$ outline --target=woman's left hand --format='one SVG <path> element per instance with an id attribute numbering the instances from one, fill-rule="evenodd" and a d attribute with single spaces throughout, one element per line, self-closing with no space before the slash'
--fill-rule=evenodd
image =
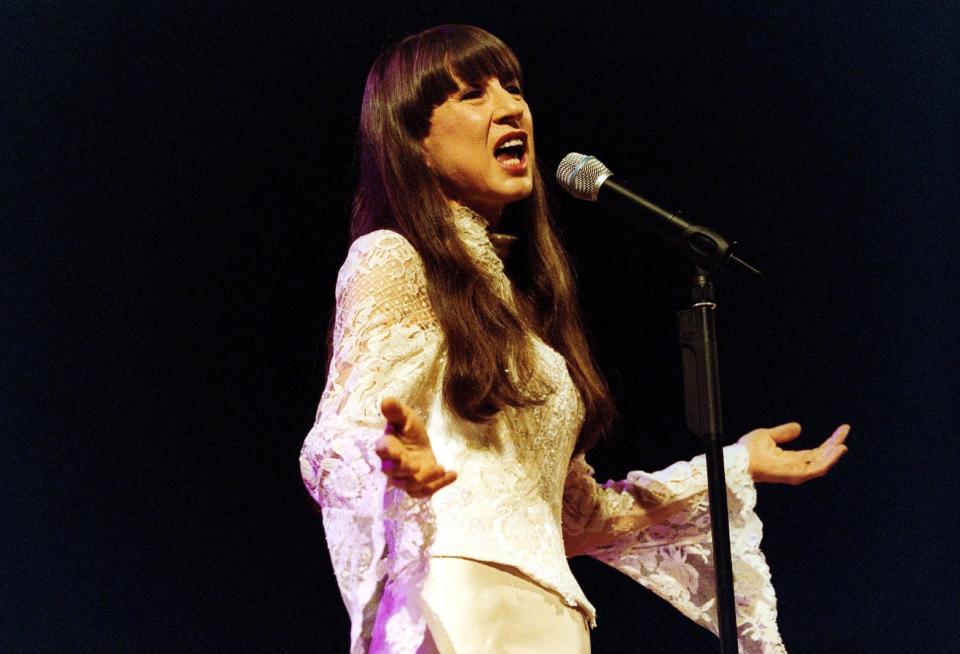
<path id="1" fill-rule="evenodd" d="M 818 447 L 814 449 L 792 451 L 781 449 L 779 445 L 793 440 L 798 437 L 802 427 L 794 421 L 776 427 L 756 429 L 741 437 L 738 442 L 746 447 L 749 453 L 749 473 L 755 482 L 769 482 L 796 485 L 817 477 L 825 475 L 848 449 L 844 442 L 851 427 L 845 424 L 839 427 Z"/>

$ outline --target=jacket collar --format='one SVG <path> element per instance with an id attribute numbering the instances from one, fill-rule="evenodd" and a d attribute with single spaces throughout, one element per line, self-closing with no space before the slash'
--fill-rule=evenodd
<path id="1" fill-rule="evenodd" d="M 487 220 L 469 208 L 459 204 L 454 210 L 453 217 L 458 233 L 470 252 L 486 271 L 496 275 L 504 273 L 504 263 L 509 255 L 511 247 L 517 240 L 516 236 L 488 231 L 489 224 Z"/>

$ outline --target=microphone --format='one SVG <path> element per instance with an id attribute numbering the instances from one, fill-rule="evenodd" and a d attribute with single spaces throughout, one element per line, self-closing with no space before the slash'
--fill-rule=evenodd
<path id="1" fill-rule="evenodd" d="M 568 153 L 559 164 L 556 175 L 557 182 L 573 196 L 580 199 L 612 205 L 625 213 L 635 213 L 638 207 L 644 210 L 648 217 L 644 225 L 664 237 L 683 246 L 694 263 L 710 272 L 716 272 L 728 259 L 756 274 L 760 274 L 759 270 L 732 254 L 731 249 L 734 244 L 728 243 L 722 236 L 706 227 L 691 224 L 675 214 L 661 208 L 612 179 L 613 172 L 595 157 L 578 153 Z"/>

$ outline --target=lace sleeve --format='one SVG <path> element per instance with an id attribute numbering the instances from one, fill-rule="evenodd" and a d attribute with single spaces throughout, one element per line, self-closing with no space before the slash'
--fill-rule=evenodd
<path id="1" fill-rule="evenodd" d="M 565 543 L 570 554 L 587 554 L 623 572 L 666 600 L 695 622 L 717 633 L 715 589 L 705 463 L 703 455 L 655 473 L 630 472 L 626 480 L 599 485 L 583 455 L 576 456 L 570 464 L 564 491 L 563 523 Z M 760 548 L 763 526 L 754 511 L 756 491 L 748 472 L 748 454 L 745 448 L 735 444 L 724 449 L 740 652 L 747 654 L 779 654 L 786 653 L 776 623 L 776 601 L 769 570 Z"/>
<path id="2" fill-rule="evenodd" d="M 389 231 L 377 231 L 355 240 L 338 277 L 332 355 L 327 380 L 314 425 L 306 437 L 300 457 L 301 472 L 307 490 L 322 507 L 324 528 L 334 570 L 352 623 L 351 652 L 366 651 L 384 581 L 384 498 L 386 482 L 373 448 L 385 425 L 378 407 L 383 396 L 396 396 L 419 412 L 426 421 L 430 386 L 434 381 L 440 333 L 428 300 L 422 264 L 413 247 L 401 236 Z"/>

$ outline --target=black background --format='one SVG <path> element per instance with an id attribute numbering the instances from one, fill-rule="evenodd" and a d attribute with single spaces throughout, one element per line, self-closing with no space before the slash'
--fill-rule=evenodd
<path id="1" fill-rule="evenodd" d="M 958 8 L 957 2 L 802 3 L 692 2 L 664 3 L 224 3 L 5 3 L 0 19 L 2 261 L 2 536 L 0 650 L 31 652 L 155 651 L 346 652 L 348 626 L 326 555 L 319 516 L 299 481 L 297 455 L 322 387 L 325 331 L 336 272 L 347 247 L 346 218 L 353 180 L 353 141 L 366 71 L 385 43 L 440 22 L 469 22 L 489 29 L 514 47 L 523 63 L 537 127 L 538 153 L 547 178 L 568 151 L 594 153 L 643 194 L 742 242 L 741 254 L 765 271 L 761 279 L 729 274 L 721 289 L 721 351 L 726 428 L 730 435 L 796 418 L 805 425 L 801 446 L 813 446 L 841 421 L 852 422 L 851 451 L 830 476 L 801 487 L 762 487 L 759 503 L 785 640 L 791 652 L 959 652 L 956 499 L 957 429 L 956 339 Z M 557 216 L 576 262 L 586 318 L 622 414 L 616 436 L 591 455 L 601 480 L 696 455 L 697 443 L 684 433 L 673 312 L 683 301 L 688 272 L 671 247 L 659 244 L 633 221 L 564 197 L 551 181 Z M 717 651 L 716 639 L 619 574 L 590 560 L 575 560 L 575 573 L 600 612 L 594 652 Z"/>

